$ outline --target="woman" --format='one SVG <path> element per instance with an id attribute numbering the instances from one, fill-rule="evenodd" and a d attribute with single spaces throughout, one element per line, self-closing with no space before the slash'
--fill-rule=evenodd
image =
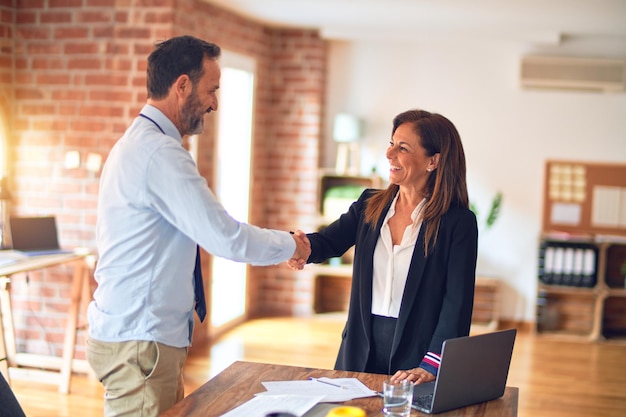
<path id="1" fill-rule="evenodd" d="M 415 383 L 432 382 L 437 374 L 443 340 L 469 334 L 473 303 L 478 232 L 475 215 L 469 209 L 464 152 L 458 132 L 452 123 L 441 115 L 421 110 L 409 110 L 396 116 L 393 121 L 392 138 L 386 153 L 390 165 L 389 186 L 386 190 L 366 190 L 339 219 L 317 233 L 307 234 L 311 247 L 311 255 L 307 262 L 318 263 L 341 255 L 354 245 L 355 249 L 350 305 L 335 369 L 394 375 L 392 379 L 406 379 Z"/>

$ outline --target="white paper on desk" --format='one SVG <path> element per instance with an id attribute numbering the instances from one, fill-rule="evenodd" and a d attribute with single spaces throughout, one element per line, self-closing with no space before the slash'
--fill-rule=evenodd
<path id="1" fill-rule="evenodd" d="M 0 267 L 3 266 L 13 264 L 17 262 L 17 260 L 3 257 L 0 257 Z"/>
<path id="2" fill-rule="evenodd" d="M 311 395 L 324 396 L 320 402 L 342 402 L 357 398 L 363 398 L 377 395 L 376 391 L 371 390 L 356 378 L 339 378 L 333 379 L 324 377 L 317 380 L 308 380 L 274 381 L 262 382 L 267 391 L 256 394 L 257 396 L 266 395 L 286 394 L 299 395 Z M 318 381 L 324 381 L 339 385 L 343 388 L 320 382 Z"/>
<path id="3" fill-rule="evenodd" d="M 2 266 L 15 263 L 19 261 L 27 258 L 22 254 L 16 251 L 12 250 L 0 250 L 0 266 Z"/>
<path id="4" fill-rule="evenodd" d="M 261 396 L 257 396 L 232 410 L 231 410 L 220 417 L 265 417 L 267 414 L 275 412 L 288 412 L 299 417 L 303 416 L 306 412 L 316 405 L 322 398 L 321 396 L 277 395 L 265 395 Z"/>

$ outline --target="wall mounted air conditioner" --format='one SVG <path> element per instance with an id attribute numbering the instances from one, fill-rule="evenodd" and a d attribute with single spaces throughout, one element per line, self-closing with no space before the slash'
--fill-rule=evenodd
<path id="1" fill-rule="evenodd" d="M 613 92 L 626 92 L 626 60 L 616 59 L 586 58 L 536 56 L 523 56 L 521 64 L 521 84 L 522 88 L 546 89 L 558 89 Z"/>

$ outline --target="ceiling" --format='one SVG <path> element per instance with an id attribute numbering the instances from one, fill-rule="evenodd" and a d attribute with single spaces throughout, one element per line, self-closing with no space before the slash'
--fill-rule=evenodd
<path id="1" fill-rule="evenodd" d="M 626 0 L 399 0 L 204 0 L 233 12 L 274 27 L 294 27 L 318 29 L 324 38 L 339 40 L 379 40 L 448 39 L 452 40 L 485 38 L 558 46 L 574 39 L 592 39 L 615 44 L 626 57 Z"/>

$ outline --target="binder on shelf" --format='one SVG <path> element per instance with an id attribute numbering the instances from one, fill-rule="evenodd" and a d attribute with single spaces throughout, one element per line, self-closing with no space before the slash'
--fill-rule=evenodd
<path id="1" fill-rule="evenodd" d="M 564 261 L 564 254 L 565 250 L 563 246 L 560 245 L 555 247 L 554 261 L 553 270 L 552 280 L 551 284 L 556 285 L 562 285 L 563 281 Z"/>
<path id="2" fill-rule="evenodd" d="M 572 273 L 572 278 L 571 285 L 576 286 L 582 286 L 583 271 L 584 261 L 584 249 L 579 247 L 574 250 L 573 270 Z"/>
<path id="3" fill-rule="evenodd" d="M 596 252 L 591 248 L 585 249 L 583 265 L 582 286 L 585 287 L 591 287 L 595 286 L 597 279 L 597 259 Z"/>
<path id="4" fill-rule="evenodd" d="M 566 285 L 570 286 L 573 285 L 574 258 L 574 247 L 569 246 L 564 248 L 563 266 L 562 285 Z"/>

